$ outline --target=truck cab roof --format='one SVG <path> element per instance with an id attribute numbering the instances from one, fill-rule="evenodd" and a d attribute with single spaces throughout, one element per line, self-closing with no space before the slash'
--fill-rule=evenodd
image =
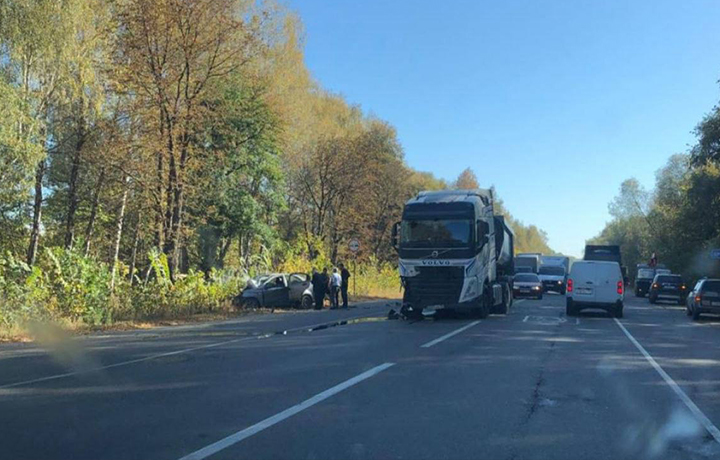
<path id="1" fill-rule="evenodd" d="M 492 190 L 486 189 L 465 189 L 463 190 L 453 190 L 425 191 L 419 192 L 415 198 L 407 202 L 407 204 L 418 203 L 441 203 L 471 201 L 480 200 L 485 206 L 490 205 L 493 201 L 493 194 Z"/>

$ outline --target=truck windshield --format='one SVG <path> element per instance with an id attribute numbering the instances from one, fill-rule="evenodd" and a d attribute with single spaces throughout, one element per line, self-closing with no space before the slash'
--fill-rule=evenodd
<path id="1" fill-rule="evenodd" d="M 401 227 L 401 244 L 412 247 L 440 247 L 444 246 L 455 247 L 464 247 L 469 245 L 471 238 L 471 221 L 466 219 L 458 219 L 456 220 L 403 220 Z"/>

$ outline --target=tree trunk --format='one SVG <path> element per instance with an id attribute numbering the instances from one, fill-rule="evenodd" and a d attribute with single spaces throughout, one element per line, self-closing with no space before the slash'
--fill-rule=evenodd
<path id="1" fill-rule="evenodd" d="M 142 211 L 138 210 L 137 221 L 134 233 L 130 264 L 129 273 L 129 280 L 133 286 L 134 284 L 134 274 L 136 265 L 138 245 L 139 245 L 140 234 L 140 230 L 142 218 Z"/>
<path id="2" fill-rule="evenodd" d="M 86 257 L 89 253 L 92 235 L 94 230 L 94 225 L 97 215 L 100 193 L 101 189 L 104 184 L 105 172 L 104 166 L 100 171 L 95 189 L 93 195 L 90 217 L 85 232 L 85 243 L 84 254 Z"/>
<path id="3" fill-rule="evenodd" d="M 66 249 L 71 249 L 74 243 L 75 233 L 75 219 L 78 203 L 78 197 L 77 188 L 81 157 L 81 153 L 85 139 L 84 129 L 81 127 L 78 134 L 78 137 L 73 154 L 68 191 L 68 205 L 65 236 L 64 245 Z"/>
<path id="4" fill-rule="evenodd" d="M 39 241 L 40 233 L 43 195 L 43 183 L 42 185 L 46 167 L 46 162 L 44 158 L 38 164 L 36 168 L 35 187 L 35 192 L 33 210 L 33 220 L 30 238 L 30 242 L 27 254 L 27 261 L 28 265 L 32 265 L 35 263 Z"/>
<path id="5" fill-rule="evenodd" d="M 229 249 L 232 242 L 232 238 L 229 237 L 223 241 L 220 252 L 217 262 L 217 264 L 219 268 L 223 268 L 224 266 L 224 261 L 227 255 Z"/>
<path id="6" fill-rule="evenodd" d="M 114 291 L 115 281 L 119 256 L 119 251 L 121 240 L 128 192 L 129 177 L 124 178 L 123 192 L 121 204 L 116 221 L 116 231 L 114 248 L 113 253 L 113 258 L 111 280 L 111 291 Z"/>
<path id="7" fill-rule="evenodd" d="M 162 151 L 158 151 L 157 156 L 157 165 L 156 208 L 154 228 L 155 234 L 154 242 L 157 249 L 160 250 L 163 246 L 163 234 L 164 230 L 163 219 L 163 205 L 162 207 L 163 199 L 163 156 Z"/>
<path id="8" fill-rule="evenodd" d="M 180 259 L 181 233 L 182 223 L 183 201 L 184 197 L 182 188 L 178 183 L 175 189 L 174 198 L 174 202 L 171 225 L 172 225 L 169 251 L 168 256 L 170 264 L 171 274 L 171 278 L 174 281 L 175 272 L 177 272 L 180 266 Z"/>

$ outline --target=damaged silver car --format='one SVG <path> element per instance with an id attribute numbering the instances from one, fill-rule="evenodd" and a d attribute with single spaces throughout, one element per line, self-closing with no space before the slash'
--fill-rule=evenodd
<path id="1" fill-rule="evenodd" d="M 305 309 L 312 309 L 314 302 L 312 285 L 309 275 L 304 273 L 295 273 L 285 274 L 275 273 L 251 278 L 242 292 L 235 300 L 235 304 L 243 308 L 276 308 L 289 307 Z"/>

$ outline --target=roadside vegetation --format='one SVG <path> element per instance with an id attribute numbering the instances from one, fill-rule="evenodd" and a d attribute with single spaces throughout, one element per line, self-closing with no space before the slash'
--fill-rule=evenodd
<path id="1" fill-rule="evenodd" d="M 656 172 L 656 181 L 653 189 L 647 190 L 633 177 L 621 183 L 619 194 L 608 206 L 612 219 L 597 237 L 588 243 L 620 245 L 624 262 L 629 268 L 629 273 L 634 279 L 636 263 L 647 263 L 652 254 L 656 253 L 659 263 L 665 264 L 675 273 L 683 274 L 688 282 L 703 276 L 720 277 L 720 267 L 717 261 L 711 259 L 710 250 L 720 247 L 720 106 L 716 106 L 698 125 L 695 130 L 697 141 L 687 152 L 672 155 L 664 166 Z"/>
<path id="2" fill-rule="evenodd" d="M 479 186 L 470 168 L 452 183 L 408 167 L 394 127 L 319 86 L 303 63 L 303 25 L 294 13 L 275 1 L 207 0 L 25 0 L 0 3 L 0 318 L 0 330 L 15 331 L 33 320 L 63 321 L 88 325 L 107 325 L 118 321 L 181 317 L 196 313 L 227 310 L 249 276 L 268 271 L 304 271 L 352 261 L 346 244 L 354 237 L 362 243 L 357 258 L 357 294 L 365 296 L 399 296 L 400 288 L 388 235 L 406 200 L 420 190 Z M 550 252 L 544 232 L 513 220 L 519 250 Z"/>

